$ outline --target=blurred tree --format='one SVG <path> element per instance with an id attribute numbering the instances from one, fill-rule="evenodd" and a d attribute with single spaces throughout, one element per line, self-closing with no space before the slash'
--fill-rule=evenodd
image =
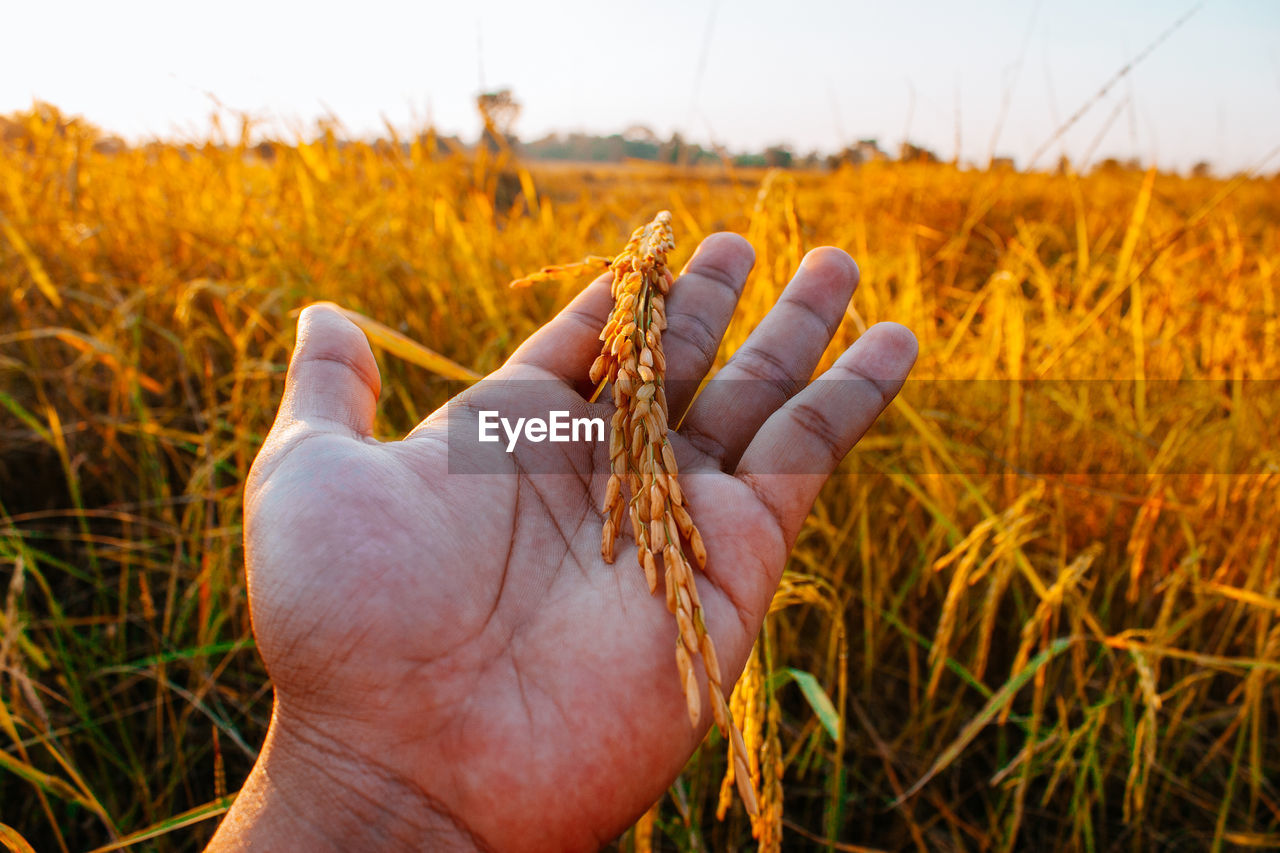
<path id="1" fill-rule="evenodd" d="M 904 141 L 900 147 L 899 162 L 913 162 L 936 163 L 939 159 L 936 153 L 922 146 L 917 145 L 908 141 Z"/>
<path id="2" fill-rule="evenodd" d="M 521 111 L 521 106 L 508 87 L 492 92 L 482 93 L 476 97 L 476 105 L 482 119 L 483 127 L 481 143 L 491 150 L 509 148 L 515 144 L 514 126 Z"/>
<path id="3" fill-rule="evenodd" d="M 765 165 L 771 168 L 791 168 L 795 159 L 793 153 L 788 146 L 780 145 L 775 145 L 767 148 L 764 153 L 764 157 Z"/>
<path id="4" fill-rule="evenodd" d="M 639 124 L 633 124 L 625 129 L 621 134 L 624 139 L 629 142 L 638 142 L 659 145 L 661 141 L 651 128 L 645 125 Z"/>
<path id="5" fill-rule="evenodd" d="M 887 154 L 879 147 L 877 139 L 873 138 L 859 139 L 855 144 L 849 145 L 838 152 L 826 158 L 827 166 L 832 169 L 838 168 L 843 164 L 855 166 L 868 162 L 888 159 Z"/>
<path id="6" fill-rule="evenodd" d="M 683 165 L 688 163 L 688 148 L 680 132 L 673 132 L 671 138 L 660 147 L 659 158 L 662 162 Z"/>

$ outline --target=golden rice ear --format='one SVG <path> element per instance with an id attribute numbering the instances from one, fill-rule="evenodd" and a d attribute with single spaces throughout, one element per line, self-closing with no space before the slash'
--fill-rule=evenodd
<path id="1" fill-rule="evenodd" d="M 677 642 L 676 651 L 676 661 L 686 699 L 688 714 L 692 725 L 696 728 L 701 715 L 701 705 L 700 692 L 690 656 L 683 644 Z"/>
<path id="2" fill-rule="evenodd" d="M 665 513 L 664 519 L 667 535 L 672 543 L 676 543 L 680 541 L 680 531 L 674 518 L 671 513 Z"/>
<path id="3" fill-rule="evenodd" d="M 696 682 L 696 678 L 691 678 L 685 682 L 684 688 L 686 697 L 688 715 L 692 726 L 696 729 L 700 721 L 701 713 L 701 700 L 699 690 Z"/>
<path id="4" fill-rule="evenodd" d="M 735 771 L 735 779 L 740 797 L 743 801 L 744 807 L 750 816 L 755 817 L 759 816 L 759 807 L 755 792 L 742 760 L 736 754 L 734 759 Z"/>
<path id="5" fill-rule="evenodd" d="M 665 527 L 660 519 L 654 519 L 650 521 L 650 541 L 655 544 L 666 541 L 665 532 Z"/>
<path id="6" fill-rule="evenodd" d="M 723 821 L 732 803 L 735 778 L 735 763 L 730 756 L 725 775 L 722 780 L 716 810 L 716 817 L 718 821 Z"/>
<path id="7" fill-rule="evenodd" d="M 673 449 L 669 443 L 664 443 L 661 451 L 664 468 L 674 482 L 678 469 Z"/>
<path id="8" fill-rule="evenodd" d="M 596 358 L 589 371 L 589 378 L 592 384 L 599 384 L 608 372 L 610 361 L 608 357 L 602 354 Z"/>
<path id="9" fill-rule="evenodd" d="M 602 539 L 601 550 L 602 556 L 606 563 L 612 564 L 614 560 L 615 529 L 611 518 L 605 521 L 602 534 Z"/>
<path id="10" fill-rule="evenodd" d="M 648 224 L 634 231 L 624 251 L 612 260 L 614 307 L 600 336 L 603 346 L 588 375 L 599 390 L 604 379 L 612 381 L 612 397 L 617 410 L 612 418 L 609 451 L 612 473 L 605 493 L 602 556 L 612 563 L 614 543 L 626 509 L 637 545 L 637 560 L 652 594 L 659 584 L 657 556 L 661 552 L 667 609 L 677 618 L 676 660 L 691 725 L 697 727 L 702 716 L 701 690 L 693 664 L 694 657 L 700 657 L 707 680 L 713 718 L 731 745 L 731 773 L 749 814 L 758 812 L 750 758 L 725 697 L 720 665 L 706 625 L 691 565 L 705 569 L 708 554 L 679 484 L 676 457 L 667 437 L 669 418 L 665 381 L 666 363 L 661 334 L 666 325 L 665 297 L 676 280 L 666 265 L 668 252 L 675 247 L 670 212 L 662 211 Z M 681 541 L 687 541 L 692 561 L 685 556 Z"/>
<path id="11" fill-rule="evenodd" d="M 649 495 L 650 507 L 661 507 L 665 502 L 665 497 L 663 494 L 661 489 L 655 484 L 650 489 L 648 493 Z"/>
<path id="12" fill-rule="evenodd" d="M 681 642 L 691 655 L 696 654 L 699 647 L 698 636 L 691 617 L 689 611 L 682 606 L 677 610 L 677 623 Z"/>
<path id="13" fill-rule="evenodd" d="M 687 538 L 691 538 L 695 531 L 691 517 L 686 508 L 673 502 L 671 513 L 674 518 L 680 533 Z"/>
<path id="14" fill-rule="evenodd" d="M 611 474 L 607 484 L 605 501 L 604 502 L 604 512 L 607 514 L 611 513 L 613 507 L 617 505 L 620 500 L 621 481 L 619 477 Z"/>
<path id="15" fill-rule="evenodd" d="M 689 537 L 690 541 L 690 547 L 694 555 L 695 560 L 700 570 L 705 570 L 708 557 L 706 549 L 699 532 L 694 526 Z"/>
<path id="16" fill-rule="evenodd" d="M 645 445 L 645 431 L 642 424 L 637 423 L 633 432 L 630 450 L 633 459 L 641 457 L 643 449 Z"/>
<path id="17" fill-rule="evenodd" d="M 641 523 L 639 513 L 635 504 L 631 504 L 628 509 L 629 516 L 632 524 L 633 538 L 637 545 L 643 553 L 646 548 L 644 529 Z"/>
<path id="18" fill-rule="evenodd" d="M 653 804 L 637 822 L 633 829 L 633 853 L 652 853 L 653 847 L 653 836 L 654 828 L 662 803 L 661 799 Z"/>
<path id="19" fill-rule="evenodd" d="M 647 583 L 651 594 L 656 592 L 658 580 L 656 564 L 652 551 L 646 549 L 643 553 L 642 561 Z"/>
<path id="20" fill-rule="evenodd" d="M 677 609 L 676 586 L 676 580 L 680 559 L 674 555 L 675 550 L 673 546 L 668 546 L 664 551 L 664 560 L 665 572 L 664 576 L 667 608 L 673 615 Z"/>
<path id="21" fill-rule="evenodd" d="M 633 489 L 634 495 L 632 504 L 637 510 L 638 516 L 640 520 L 647 524 L 651 519 L 652 514 L 651 491 L 643 488 Z"/>
<path id="22" fill-rule="evenodd" d="M 699 649 L 704 661 L 704 667 L 712 684 L 720 685 L 721 672 L 717 655 L 709 634 L 704 633 L 701 638 Z M 715 691 L 721 697 L 718 704 L 725 705 L 721 691 Z M 727 724 L 722 724 L 722 728 L 727 727 Z"/>

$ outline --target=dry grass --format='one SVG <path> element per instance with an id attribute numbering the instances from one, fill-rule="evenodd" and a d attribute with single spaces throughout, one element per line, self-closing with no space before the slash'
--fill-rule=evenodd
<path id="1" fill-rule="evenodd" d="M 510 292 L 508 280 L 547 261 L 622 246 L 636 211 L 669 208 L 683 239 L 672 266 L 709 231 L 745 233 L 759 258 L 723 350 L 739 347 L 810 247 L 834 243 L 858 258 L 864 279 L 832 352 L 882 318 L 908 323 L 923 345 L 914 381 L 822 495 L 802 533 L 760 645 L 761 743 L 776 737 L 787 844 L 929 850 L 1195 850 L 1274 846 L 1280 833 L 1280 564 L 1280 450 L 1273 443 L 1280 339 L 1280 187 L 1275 180 L 1222 181 L 1120 171 L 1082 175 L 963 172 L 946 165 L 875 164 L 827 175 L 649 168 L 537 169 L 439 150 L 428 135 L 402 146 L 340 145 L 333 135 L 261 156 L 240 136 L 115 153 L 97 151 L 87 130 L 40 110 L 5 128 L 0 151 L 0 563 L 5 569 L 0 712 L 0 838 L 46 850 L 85 849 L 141 832 L 148 850 L 195 849 L 221 810 L 246 774 L 266 725 L 271 693 L 251 645 L 240 553 L 241 483 L 278 402 L 297 306 L 329 298 L 478 373 L 489 372 L 572 295 L 573 283 Z M 695 755 L 651 822 L 655 848 L 731 849 L 750 844 L 751 821 L 738 808 L 715 820 L 727 748 L 716 740 Z M 450 396 L 450 382 L 402 358 L 379 354 L 385 384 L 378 431 L 399 434 Z M 761 767 L 762 814 L 776 790 Z"/>

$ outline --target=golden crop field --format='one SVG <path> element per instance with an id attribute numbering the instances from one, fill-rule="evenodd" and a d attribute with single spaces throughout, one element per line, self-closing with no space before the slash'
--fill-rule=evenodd
<path id="1" fill-rule="evenodd" d="M 11 119 L 0 141 L 0 742 L 0 839 L 10 850 L 199 849 L 250 769 L 269 720 L 272 691 L 252 644 L 243 571 L 242 483 L 278 406 L 298 308 L 322 298 L 359 312 L 481 374 L 492 371 L 586 282 L 562 281 L 511 291 L 506 283 L 543 265 L 618 252 L 633 229 L 664 208 L 673 211 L 677 269 L 706 234 L 727 229 L 747 236 L 758 260 L 719 355 L 722 363 L 767 311 L 809 248 L 838 245 L 858 259 L 863 279 L 826 361 L 877 320 L 901 321 L 920 338 L 920 359 L 906 390 L 826 486 L 800 536 L 769 618 L 756 682 L 760 747 L 781 758 L 784 848 L 851 850 L 1207 850 L 1280 847 L 1280 453 L 1275 422 L 1280 357 L 1280 179 L 1204 179 L 1130 170 L 1046 173 L 962 170 L 947 164 L 874 162 L 829 173 L 523 164 L 509 154 L 452 152 L 427 135 L 390 144 L 340 143 L 332 133 L 313 142 L 255 148 L 237 128 L 206 143 L 98 150 L 95 131 L 44 108 Z M 713 733 L 644 824 L 617 841 L 618 849 L 753 850 L 751 827 L 739 804 L 717 821 L 726 745 Z M 375 345 L 383 379 L 378 434 L 399 437 L 458 390 L 458 385 Z"/>

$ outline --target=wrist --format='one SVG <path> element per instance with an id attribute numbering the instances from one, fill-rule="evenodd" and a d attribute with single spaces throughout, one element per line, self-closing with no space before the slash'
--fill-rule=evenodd
<path id="1" fill-rule="evenodd" d="M 331 851 L 366 850 L 415 850 L 470 851 L 487 849 L 487 845 L 418 786 L 314 728 L 283 714 L 277 702 L 262 750 L 241 791 L 207 849 L 213 853 L 241 849 Z"/>

